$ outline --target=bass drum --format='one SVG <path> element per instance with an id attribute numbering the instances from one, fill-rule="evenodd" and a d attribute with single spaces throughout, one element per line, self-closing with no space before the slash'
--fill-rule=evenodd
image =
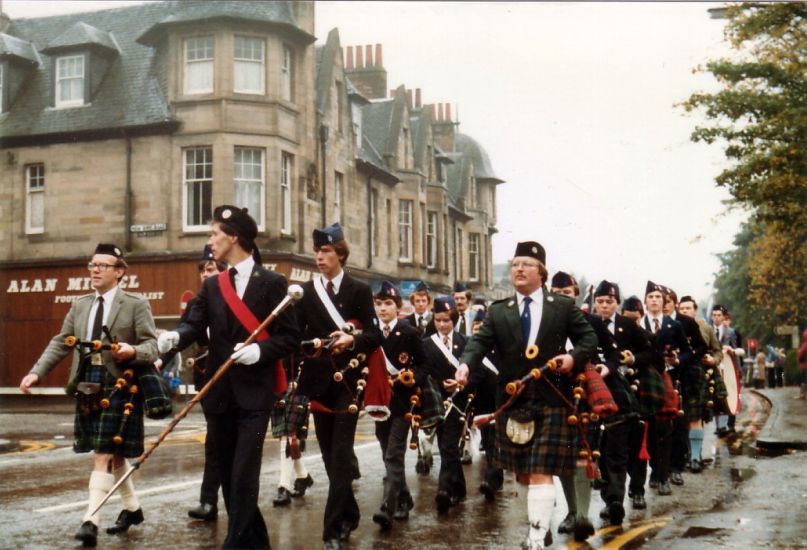
<path id="1" fill-rule="evenodd" d="M 734 352 L 729 348 L 724 348 L 723 358 L 719 366 L 720 373 L 723 379 L 727 392 L 726 398 L 721 399 L 722 408 L 727 414 L 735 415 L 739 412 L 740 408 L 741 375 Z"/>

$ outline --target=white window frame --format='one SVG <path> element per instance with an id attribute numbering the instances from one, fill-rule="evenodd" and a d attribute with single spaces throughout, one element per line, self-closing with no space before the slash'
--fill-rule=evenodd
<path id="1" fill-rule="evenodd" d="M 478 233 L 468 233 L 468 249 L 469 271 L 469 280 L 474 281 L 478 281 L 480 278 L 480 251 L 479 249 L 480 241 Z"/>
<path id="2" fill-rule="evenodd" d="M 199 146 L 182 149 L 183 191 L 183 231 L 206 231 L 210 229 L 208 223 L 212 216 L 213 166 L 213 146 Z M 203 152 L 202 162 L 194 162 L 193 166 L 209 166 L 209 169 L 202 168 L 206 172 L 201 176 L 188 177 L 188 155 L 192 152 Z M 191 204 L 192 199 L 191 188 L 198 186 L 202 195 L 202 204 L 196 205 Z M 193 207 L 199 209 L 199 218 L 198 223 L 191 223 L 190 208 Z M 207 186 L 208 204 L 206 213 L 204 201 L 205 186 Z M 194 161 L 199 160 L 194 157 Z"/>
<path id="3" fill-rule="evenodd" d="M 426 258 L 427 268 L 433 269 L 437 267 L 437 236 L 438 212 L 434 211 L 427 211 L 426 236 Z"/>
<path id="4" fill-rule="evenodd" d="M 330 223 L 342 223 L 342 210 L 344 187 L 344 176 L 341 172 L 335 171 L 334 174 L 334 186 L 333 219 Z"/>
<path id="5" fill-rule="evenodd" d="M 265 231 L 265 198 L 266 194 L 265 183 L 265 149 L 256 147 L 235 146 L 234 150 L 233 163 L 233 185 L 235 204 L 240 207 L 247 207 L 249 212 L 256 221 L 259 231 Z M 246 186 L 258 186 L 257 198 L 258 204 L 248 204 L 243 196 L 239 196 Z M 244 167 L 258 167 L 258 175 L 252 174 L 244 175 Z M 243 156 L 248 153 L 252 157 L 250 162 Z M 239 154 L 242 158 L 239 164 Z M 257 153 L 257 162 L 254 160 Z"/>
<path id="6" fill-rule="evenodd" d="M 414 201 L 406 199 L 399 199 L 398 221 L 399 229 L 399 261 L 408 262 L 412 262 L 413 246 L 413 227 L 412 220 Z"/>
<path id="7" fill-rule="evenodd" d="M 67 108 L 85 105 L 85 69 L 86 61 L 84 55 L 74 55 L 70 56 L 57 57 L 55 60 L 55 100 L 54 104 L 56 108 Z M 62 85 L 68 84 L 68 81 L 80 81 L 80 97 L 63 100 L 61 96 Z M 69 62 L 79 59 L 80 73 L 63 76 L 62 72 L 63 66 Z"/>
<path id="8" fill-rule="evenodd" d="M 263 38 L 251 36 L 235 35 L 233 45 L 233 90 L 238 93 L 255 94 L 264 95 L 266 88 L 266 42 Z M 250 71 L 257 71 L 259 78 L 259 83 L 258 87 L 250 87 L 245 83 L 239 83 L 239 68 Z M 254 45 L 260 44 L 258 57 L 253 57 L 237 56 L 237 47 L 239 40 L 250 45 L 249 49 L 251 54 L 255 53 Z"/>
<path id="9" fill-rule="evenodd" d="M 282 150 L 281 154 L 280 171 L 280 217 L 281 233 L 285 235 L 292 235 L 292 187 L 294 160 L 294 156 Z"/>
<path id="10" fill-rule="evenodd" d="M 183 85 L 184 93 L 188 95 L 213 93 L 215 86 L 215 39 L 214 35 L 204 35 L 185 38 L 183 44 Z M 190 88 L 190 68 L 203 68 L 209 65 L 209 84 L 199 88 Z M 189 59 L 190 47 L 192 43 L 194 46 L 194 52 L 199 48 L 195 46 L 202 41 L 210 41 L 210 56 Z M 207 49 L 206 43 L 202 48 Z"/>
<path id="11" fill-rule="evenodd" d="M 45 213 L 45 206 L 44 202 L 45 190 L 45 169 L 44 164 L 39 163 L 25 166 L 26 196 L 26 234 L 39 234 L 44 233 Z M 41 225 L 34 225 L 33 220 L 36 216 L 41 219 Z M 34 208 L 40 210 L 35 217 Z M 37 181 L 36 189 L 32 184 Z"/>
<path id="12" fill-rule="evenodd" d="M 281 99 L 291 102 L 294 101 L 293 85 L 294 81 L 294 52 L 292 48 L 285 44 L 284 44 L 282 49 L 280 89 L 281 95 Z"/>

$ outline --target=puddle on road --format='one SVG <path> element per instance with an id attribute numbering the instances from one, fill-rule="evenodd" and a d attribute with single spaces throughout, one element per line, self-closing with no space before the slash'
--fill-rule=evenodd
<path id="1" fill-rule="evenodd" d="M 724 528 L 715 528 L 696 526 L 694 526 L 687 529 L 681 536 L 683 538 L 695 538 L 705 536 L 712 535 L 716 533 L 724 531 Z"/>

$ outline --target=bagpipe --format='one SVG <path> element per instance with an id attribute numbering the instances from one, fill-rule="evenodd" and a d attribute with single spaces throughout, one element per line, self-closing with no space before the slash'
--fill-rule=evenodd
<path id="1" fill-rule="evenodd" d="M 285 394 L 275 402 L 271 415 L 272 435 L 279 438 L 286 436 L 288 440 L 285 452 L 291 459 L 298 459 L 302 456 L 308 431 L 310 408 L 310 400 L 307 396 L 297 392 L 300 374 L 302 370 L 302 361 L 298 365 L 296 376 L 294 372 L 294 362 L 293 357 L 290 362 L 292 371 L 291 381 Z"/>
<path id="2" fill-rule="evenodd" d="M 358 414 L 362 409 L 376 421 L 385 421 L 390 415 L 389 407 L 391 392 L 384 356 L 380 346 L 368 354 L 361 351 L 350 358 L 345 366 L 339 367 L 331 349 L 336 340 L 330 336 L 301 341 L 301 349 L 307 357 L 326 357 L 333 371 L 332 377 L 335 382 L 341 384 L 351 397 L 351 404 L 345 410 L 333 409 L 316 400 L 310 402 L 310 411 L 331 414 Z M 355 321 L 349 321 L 340 327 L 341 332 L 356 335 L 361 334 L 361 325 Z M 355 380 L 355 385 L 351 385 L 351 380 Z"/>
<path id="3" fill-rule="evenodd" d="M 674 381 L 671 372 L 678 367 L 677 363 L 679 351 L 678 348 L 674 348 L 669 344 L 665 344 L 663 354 L 665 365 L 664 371 L 661 373 L 664 386 L 664 400 L 660 410 L 657 413 L 659 417 L 670 418 L 684 416 L 684 412 L 682 408 L 681 389 L 681 385 L 680 376 L 677 376 Z"/>

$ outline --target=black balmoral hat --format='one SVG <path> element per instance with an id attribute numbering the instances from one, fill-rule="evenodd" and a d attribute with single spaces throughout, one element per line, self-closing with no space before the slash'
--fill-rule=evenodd
<path id="1" fill-rule="evenodd" d="M 645 296 L 652 292 L 659 292 L 665 295 L 665 287 L 663 286 L 648 280 L 646 287 Z"/>
<path id="2" fill-rule="evenodd" d="M 594 297 L 609 296 L 614 297 L 617 302 L 620 302 L 620 294 L 618 285 L 610 282 L 606 280 L 602 280 L 599 284 L 595 290 Z"/>
<path id="3" fill-rule="evenodd" d="M 113 256 L 117 258 L 123 258 L 123 251 L 117 245 L 106 243 L 99 243 L 96 247 L 94 254 L 100 254 L 109 255 Z"/>
<path id="4" fill-rule="evenodd" d="M 416 287 L 414 291 L 415 292 L 424 292 L 428 293 L 428 288 L 424 281 L 420 281 Z"/>
<path id="5" fill-rule="evenodd" d="M 313 232 L 313 238 L 314 246 L 317 247 L 334 244 L 345 239 L 343 230 L 340 224 L 338 222 L 322 229 L 315 229 Z"/>
<path id="6" fill-rule="evenodd" d="M 400 298 L 400 293 L 394 284 L 388 281 L 384 280 L 381 284 L 379 291 L 375 295 L 375 297 L 383 299 L 388 298 Z"/>
<path id="7" fill-rule="evenodd" d="M 202 252 L 200 259 L 200 261 L 206 262 L 209 261 L 215 261 L 215 260 L 211 247 L 207 244 L 206 244 Z"/>
<path id="8" fill-rule="evenodd" d="M 453 292 L 464 292 L 468 290 L 468 286 L 463 283 L 459 281 L 456 281 L 453 286 L 452 291 Z"/>
<path id="9" fill-rule="evenodd" d="M 564 288 L 568 287 L 573 286 L 577 283 L 575 278 L 571 275 L 563 271 L 559 271 L 554 274 L 551 280 L 550 286 L 553 288 Z"/>
<path id="10" fill-rule="evenodd" d="M 214 222 L 225 224 L 234 230 L 237 235 L 245 242 L 245 248 L 254 248 L 254 242 L 257 236 L 258 229 L 255 221 L 248 213 L 247 208 L 241 208 L 231 205 L 221 205 L 214 210 L 213 217 Z"/>
<path id="11" fill-rule="evenodd" d="M 436 313 L 440 313 L 449 312 L 454 309 L 456 309 L 456 306 L 453 297 L 447 296 L 443 296 L 434 299 L 433 306 L 433 311 Z"/>
<path id="12" fill-rule="evenodd" d="M 546 252 L 542 245 L 534 241 L 526 241 L 524 242 L 519 242 L 516 247 L 514 257 L 523 256 L 532 257 L 540 261 L 546 266 Z"/>
<path id="13" fill-rule="evenodd" d="M 622 310 L 625 311 L 637 312 L 643 315 L 644 309 L 641 300 L 636 296 L 630 296 L 623 302 L 622 306 Z"/>

